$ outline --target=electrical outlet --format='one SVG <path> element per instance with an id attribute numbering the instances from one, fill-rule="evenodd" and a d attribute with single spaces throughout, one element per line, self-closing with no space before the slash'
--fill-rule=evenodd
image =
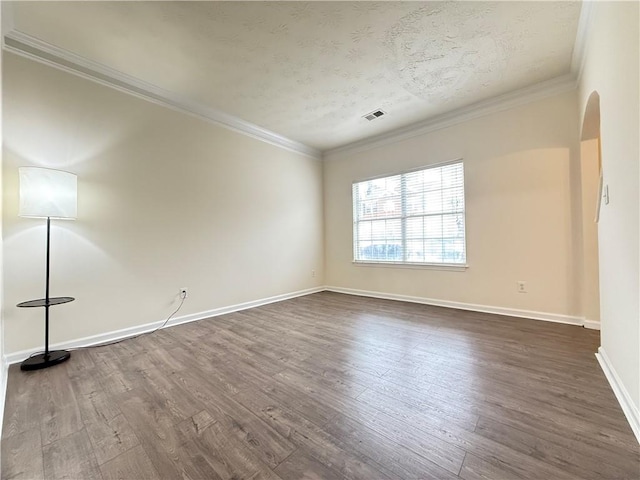
<path id="1" fill-rule="evenodd" d="M 526 282 L 524 281 L 517 281 L 517 289 L 518 293 L 527 293 L 526 286 Z"/>
<path id="2" fill-rule="evenodd" d="M 179 290 L 179 292 L 180 298 L 185 299 L 188 297 L 188 289 L 185 287 L 184 287 Z"/>
<path id="3" fill-rule="evenodd" d="M 314 270 L 312 270 L 311 275 L 312 277 L 316 277 L 316 271 Z"/>

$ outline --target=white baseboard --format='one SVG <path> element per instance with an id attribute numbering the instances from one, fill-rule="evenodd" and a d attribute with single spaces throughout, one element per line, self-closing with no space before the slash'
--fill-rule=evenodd
<path id="1" fill-rule="evenodd" d="M 392 300 L 396 300 L 430 305 L 450 308 L 496 314 L 538 320 L 581 326 L 584 326 L 584 319 L 581 317 L 550 313 L 483 305 L 464 303 L 460 302 L 403 295 L 338 287 L 331 286 L 327 286 L 326 290 L 338 293 Z"/>
<path id="2" fill-rule="evenodd" d="M 635 405 L 631 396 L 628 392 L 613 366 L 603 347 L 599 347 L 598 351 L 595 355 L 619 403 L 626 417 L 637 440 L 640 444 L 640 412 L 638 406 Z"/>
<path id="3" fill-rule="evenodd" d="M 173 318 L 166 324 L 165 328 L 234 312 L 294 298 L 320 292 L 326 289 L 323 287 L 316 287 L 242 303 Z M 50 346 L 50 350 L 59 349 L 71 349 L 115 341 L 155 330 L 163 324 L 164 320 L 119 330 L 73 340 L 58 343 Z M 20 362 L 35 353 L 42 351 L 42 346 L 9 354 L 4 357 L 7 365 Z"/>
<path id="4" fill-rule="evenodd" d="M 596 321 L 587 319 L 584 319 L 583 322 L 584 327 L 588 329 L 601 330 L 600 321 Z"/>
<path id="5" fill-rule="evenodd" d="M 549 313 L 490 306 L 427 298 L 330 286 L 321 286 L 303 290 L 228 306 L 173 318 L 167 324 L 165 328 L 221 315 L 324 291 L 328 291 L 353 295 L 410 302 L 459 309 L 561 323 L 600 329 L 599 322 L 590 321 L 580 317 Z M 49 347 L 53 349 L 72 349 L 110 342 L 134 336 L 154 330 L 164 324 L 164 319 L 159 321 L 54 344 Z M 39 347 L 6 354 L 5 359 L 5 370 L 11 364 L 20 362 L 34 353 L 40 352 L 43 348 Z M 6 375 L 3 379 L 4 387 L 0 384 L 0 388 L 6 388 Z"/>

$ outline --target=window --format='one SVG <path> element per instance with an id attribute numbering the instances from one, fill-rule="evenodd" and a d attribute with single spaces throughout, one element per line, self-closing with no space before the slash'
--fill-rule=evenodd
<path id="1" fill-rule="evenodd" d="M 464 173 L 462 160 L 396 175 L 353 183 L 354 232 L 354 262 L 369 263 L 440 264 L 464 265 L 466 261 L 464 187 Z"/>

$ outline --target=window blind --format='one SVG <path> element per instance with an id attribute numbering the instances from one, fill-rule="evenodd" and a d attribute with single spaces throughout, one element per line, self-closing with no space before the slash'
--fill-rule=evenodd
<path id="1" fill-rule="evenodd" d="M 452 163 L 386 177 L 353 183 L 353 214 L 354 262 L 410 263 L 417 264 L 466 264 L 464 180 L 463 162 Z"/>

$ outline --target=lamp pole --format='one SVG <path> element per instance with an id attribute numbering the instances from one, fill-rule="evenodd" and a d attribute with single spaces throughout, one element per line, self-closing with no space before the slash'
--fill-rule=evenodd
<path id="1" fill-rule="evenodd" d="M 49 359 L 49 309 L 50 293 L 49 289 L 50 265 L 50 218 L 48 215 L 46 224 L 47 226 L 46 259 L 46 279 L 45 302 L 45 354 L 44 352 L 45 359 Z"/>

